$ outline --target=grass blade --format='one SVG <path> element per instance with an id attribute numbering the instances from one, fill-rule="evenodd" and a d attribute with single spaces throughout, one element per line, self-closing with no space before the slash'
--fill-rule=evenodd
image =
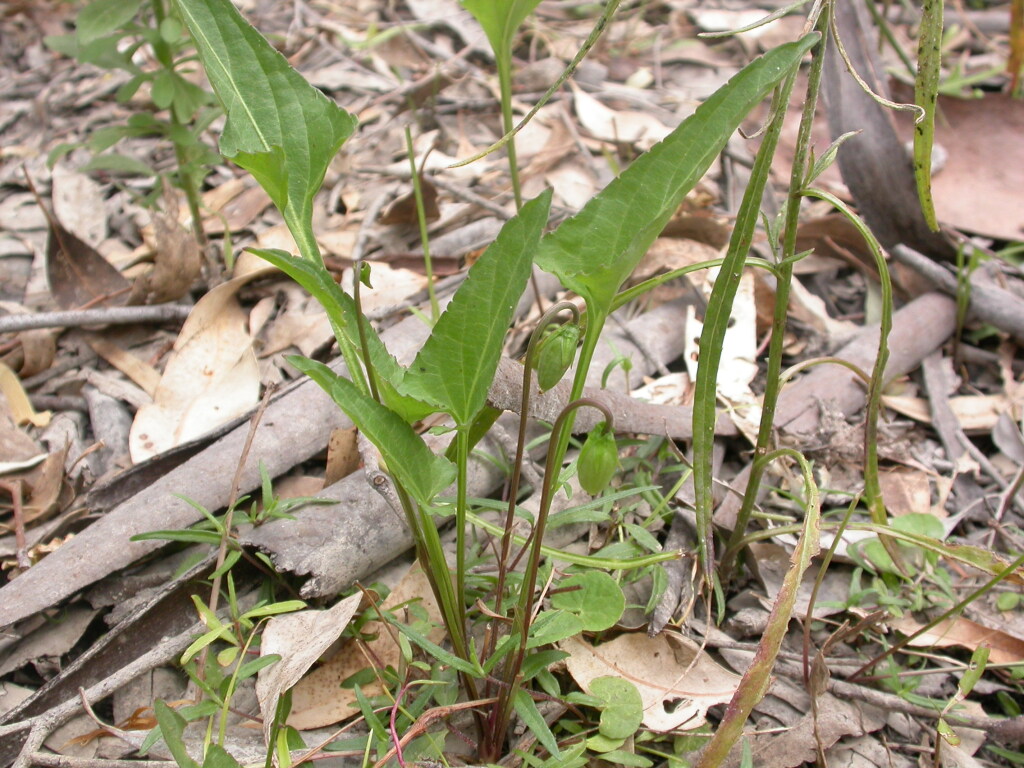
<path id="1" fill-rule="evenodd" d="M 925 111 L 915 123 L 913 152 L 914 162 L 914 171 L 921 208 L 926 222 L 932 231 L 939 231 L 931 189 L 932 150 L 934 141 L 936 107 L 941 65 L 941 47 L 943 31 L 943 10 L 944 0 L 924 0 L 919 35 L 918 62 L 915 83 L 915 103 Z"/>

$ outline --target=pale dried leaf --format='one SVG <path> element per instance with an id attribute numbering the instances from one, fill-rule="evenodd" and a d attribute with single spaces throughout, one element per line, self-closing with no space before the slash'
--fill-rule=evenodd
<path id="1" fill-rule="evenodd" d="M 647 113 L 629 110 L 616 111 L 606 106 L 577 86 L 573 85 L 575 111 L 580 122 L 589 134 L 594 138 L 609 142 L 635 144 L 643 148 L 649 148 L 666 137 L 671 130 L 656 118 Z"/>
<path id="2" fill-rule="evenodd" d="M 245 413 L 258 402 L 260 381 L 258 366 L 247 329 L 247 317 L 236 299 L 237 290 L 261 272 L 250 272 L 213 289 L 198 302 L 183 326 L 170 356 L 151 404 L 141 407 L 136 415 L 130 434 L 129 443 L 132 459 L 136 463 L 195 438 Z M 263 275 L 272 269 L 264 266 Z"/>
<path id="3" fill-rule="evenodd" d="M 972 433 L 988 433 L 995 427 L 1001 414 L 1012 411 L 1014 404 L 1007 396 L 1000 394 L 995 395 L 968 395 L 949 398 L 948 404 L 965 432 Z M 888 408 L 921 423 L 931 424 L 931 412 L 927 399 L 908 396 L 895 396 L 883 395 L 883 404 Z"/>
<path id="4" fill-rule="evenodd" d="M 160 374 L 156 369 L 102 336 L 98 335 L 88 335 L 85 342 L 100 356 L 127 376 L 152 397 L 155 393 L 161 378 Z"/>
<path id="5" fill-rule="evenodd" d="M 353 641 L 345 643 L 329 661 L 314 670 L 295 685 L 292 694 L 292 711 L 287 723 L 301 731 L 333 724 L 360 713 L 353 689 L 340 687 L 343 681 L 370 665 L 367 659 L 374 659 L 384 665 L 399 666 L 400 650 L 386 627 L 381 626 L 379 622 L 368 622 L 363 632 L 378 634 L 376 638 L 366 644 L 366 656 Z M 425 575 L 418 566 L 414 566 L 391 593 L 382 606 L 385 610 L 411 600 L 419 598 L 435 626 L 440 627 L 440 614 Z M 379 682 L 361 686 L 363 693 L 370 698 L 381 692 Z M 436 629 L 430 637 L 435 641 L 440 641 L 442 630 Z"/>
<path id="6" fill-rule="evenodd" d="M 989 628 L 963 617 L 953 619 L 947 619 L 910 642 L 910 646 L 919 647 L 963 647 L 973 651 L 983 645 L 990 648 L 989 664 L 1018 664 L 1024 661 L 1024 640 L 1001 630 Z M 909 635 L 917 631 L 923 626 L 909 615 L 890 621 L 891 626 L 899 631 Z"/>
<path id="7" fill-rule="evenodd" d="M 68 168 L 65 163 L 58 163 L 52 170 L 52 203 L 55 216 L 64 228 L 92 247 L 97 249 L 107 236 L 107 219 L 102 188 L 87 175 Z"/>
<path id="8" fill-rule="evenodd" d="M 565 663 L 574 680 L 589 694 L 591 681 L 601 676 L 617 676 L 632 682 L 640 693 L 644 706 L 643 724 L 655 732 L 666 732 L 678 729 L 691 730 L 704 724 L 708 708 L 730 701 L 741 679 L 715 662 L 693 641 L 673 633 L 664 632 L 654 638 L 635 633 L 622 635 L 610 642 L 594 647 L 578 638 L 570 638 L 560 643 L 560 648 L 570 654 Z"/>
<path id="9" fill-rule="evenodd" d="M 281 658 L 278 662 L 259 671 L 256 684 L 256 694 L 260 705 L 265 739 L 269 742 L 278 700 L 288 689 L 292 688 L 329 647 L 335 642 L 347 626 L 358 609 L 363 594 L 357 592 L 325 611 L 310 610 L 272 617 L 263 632 L 259 655 L 279 654 Z"/>
<path id="10" fill-rule="evenodd" d="M 27 424 L 42 428 L 47 426 L 50 422 L 51 415 L 50 411 L 37 412 L 33 407 L 17 375 L 8 367 L 0 362 L 0 391 L 7 402 L 7 407 L 15 423 L 20 426 Z"/>

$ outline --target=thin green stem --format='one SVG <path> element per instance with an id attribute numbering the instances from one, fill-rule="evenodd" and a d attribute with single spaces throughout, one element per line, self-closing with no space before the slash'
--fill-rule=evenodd
<path id="1" fill-rule="evenodd" d="M 456 446 L 457 490 L 456 505 L 456 555 L 455 588 L 457 604 L 460 615 L 460 625 L 464 636 L 466 632 L 466 596 L 465 585 L 466 563 L 466 532 L 469 432 L 469 427 L 459 427 L 455 433 Z"/>
<path id="2" fill-rule="evenodd" d="M 440 315 L 440 311 L 435 289 L 429 241 L 429 236 L 423 199 L 420 171 L 416 168 L 415 153 L 410 128 L 406 125 L 405 132 L 406 147 L 411 169 L 414 197 L 416 205 L 417 217 L 421 242 L 423 250 L 425 272 L 427 280 L 427 289 L 431 308 L 432 322 L 436 323 Z"/>
<path id="3" fill-rule="evenodd" d="M 531 538 L 532 544 L 528 560 L 525 567 L 518 605 L 513 617 L 512 634 L 518 641 L 518 649 L 506 657 L 501 678 L 505 684 L 499 693 L 495 710 L 497 715 L 489 736 L 502 739 L 514 705 L 514 699 L 522 684 L 521 670 L 527 649 L 529 630 L 536 598 L 536 592 L 544 534 L 553 496 L 557 488 L 561 458 L 558 451 L 549 449 L 546 464 L 540 504 Z M 585 406 L 596 408 L 604 415 L 610 431 L 614 431 L 614 418 L 607 406 L 589 398 L 579 398 L 571 401 L 561 412 L 553 424 L 551 443 L 557 445 L 563 435 L 568 439 L 576 411 Z"/>
<path id="4" fill-rule="evenodd" d="M 199 245 L 204 248 L 208 242 L 202 226 L 201 206 L 199 196 L 199 187 L 202 180 L 196 178 L 183 146 L 176 141 L 172 141 L 181 186 L 184 192 L 192 221 L 193 232 Z M 157 35 L 153 45 L 154 53 L 163 68 L 170 72 L 174 70 L 174 58 L 170 46 L 161 36 Z M 159 28 L 166 16 L 163 0 L 151 0 L 156 26 Z M 187 130 L 186 126 L 178 119 L 176 111 L 172 106 L 169 110 L 171 124 L 175 127 Z"/>
<path id="5" fill-rule="evenodd" d="M 784 236 L 778 269 L 772 332 L 768 353 L 765 391 L 762 398 L 762 413 L 750 475 L 735 525 L 726 545 L 720 572 L 723 580 L 727 580 L 732 570 L 739 543 L 744 535 L 753 510 L 760 481 L 767 464 L 765 458 L 773 442 L 774 418 L 783 381 L 781 372 L 788 308 L 788 299 L 791 286 L 801 201 L 811 144 L 811 132 L 821 81 L 831 6 L 829 3 L 817 19 L 817 27 L 822 33 L 821 42 L 813 49 L 805 99 L 791 172 L 790 187 L 785 213 Z"/>
<path id="6" fill-rule="evenodd" d="M 356 323 L 363 365 L 365 369 L 366 378 L 371 396 L 379 403 L 381 402 L 376 379 L 376 374 L 371 362 L 367 330 L 363 322 L 363 316 L 361 302 L 361 274 L 363 266 L 362 260 L 358 259 L 353 265 L 353 298 L 355 309 L 355 315 L 354 322 Z"/>
<path id="7" fill-rule="evenodd" d="M 524 370 L 516 453 L 512 468 L 508 492 L 508 503 L 504 527 L 501 536 L 494 613 L 502 615 L 504 592 L 508 571 L 516 504 L 518 499 L 523 463 L 525 456 L 529 406 L 530 397 L 532 393 L 532 375 L 534 360 L 540 343 L 548 326 L 555 321 L 557 315 L 563 311 L 569 311 L 572 315 L 572 322 L 579 323 L 579 312 L 575 305 L 570 302 L 560 302 L 547 310 L 538 323 L 537 327 L 531 335 L 524 361 Z M 482 658 L 489 658 L 493 652 L 497 638 L 496 625 L 488 637 L 488 642 Z"/>
<path id="8" fill-rule="evenodd" d="M 504 134 L 511 134 L 515 127 L 512 105 L 511 79 L 511 57 L 508 51 L 496 54 L 502 116 L 502 129 Z M 514 199 L 517 210 L 521 209 L 523 204 L 517 157 L 515 137 L 513 133 L 506 144 L 506 150 Z"/>

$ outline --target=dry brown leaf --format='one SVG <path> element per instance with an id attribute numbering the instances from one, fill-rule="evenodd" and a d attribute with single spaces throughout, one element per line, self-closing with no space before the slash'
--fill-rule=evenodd
<path id="1" fill-rule="evenodd" d="M 949 405 L 964 431 L 970 433 L 988 433 L 995 427 L 1001 414 L 1014 411 L 1014 404 L 1005 394 L 996 395 L 967 395 L 948 398 Z M 883 395 L 883 404 L 894 411 L 924 424 L 931 424 L 931 411 L 927 399 L 908 396 L 893 396 Z"/>
<path id="2" fill-rule="evenodd" d="M 247 325 L 247 317 L 236 298 L 237 291 L 252 278 L 271 272 L 272 268 L 266 266 L 261 270 L 252 271 L 216 287 L 199 300 L 180 331 L 151 403 L 138 410 L 130 432 L 129 445 L 132 460 L 136 463 L 195 438 L 247 412 L 258 403 L 260 382 L 258 367 Z"/>
<path id="3" fill-rule="evenodd" d="M 973 651 L 982 646 L 986 646 L 990 649 L 989 664 L 1018 664 L 1024 661 L 1024 640 L 998 629 L 992 629 L 965 618 L 960 617 L 955 619 L 947 619 L 910 642 L 914 647 L 945 647 L 958 646 Z M 906 616 L 890 621 L 891 626 L 901 632 L 908 635 L 918 631 L 923 626 L 910 616 Z"/>
<path id="4" fill-rule="evenodd" d="M 544 180 L 554 191 L 557 204 L 563 205 L 569 209 L 575 211 L 581 209 L 598 190 L 598 185 L 592 173 L 586 168 L 574 163 L 562 163 L 544 175 Z"/>
<path id="5" fill-rule="evenodd" d="M 359 467 L 361 460 L 357 445 L 357 429 L 353 427 L 338 429 L 333 431 L 329 440 L 325 481 L 323 483 L 324 487 L 329 486 L 349 475 Z"/>
<path id="6" fill-rule="evenodd" d="M 51 222 L 46 251 L 46 272 L 51 294 L 58 305 L 63 309 L 75 309 L 87 306 L 121 306 L 127 303 L 130 284 L 120 272 L 105 259 L 98 251 L 64 228 L 54 218 Z"/>
<path id="7" fill-rule="evenodd" d="M 378 660 L 381 664 L 399 666 L 400 650 L 386 627 L 381 626 L 379 622 L 370 622 L 363 630 L 368 633 L 377 633 L 377 638 L 367 643 L 365 656 L 354 641 L 346 642 L 331 659 L 302 679 L 292 690 L 292 709 L 288 724 L 300 730 L 307 730 L 334 724 L 360 712 L 353 689 L 340 687 L 342 682 L 368 666 L 367 658 Z M 392 592 L 382 606 L 385 610 L 410 600 L 420 598 L 433 623 L 440 627 L 440 614 L 426 577 L 417 565 L 413 567 Z M 381 692 L 379 682 L 361 686 L 363 693 L 370 698 Z M 438 627 L 430 636 L 435 642 L 440 640 L 442 630 Z"/>
<path id="8" fill-rule="evenodd" d="M 283 289 L 288 298 L 285 308 L 268 324 L 265 331 L 261 334 L 265 339 L 258 356 L 265 358 L 292 347 L 297 348 L 303 355 L 310 356 L 318 349 L 330 343 L 335 338 L 329 318 L 320 305 L 297 286 Z"/>
<path id="9" fill-rule="evenodd" d="M 616 111 L 606 106 L 569 81 L 574 93 L 574 105 L 577 116 L 581 124 L 592 137 L 606 142 L 634 144 L 646 149 L 665 138 L 671 130 L 649 113 L 627 110 Z"/>
<path id="10" fill-rule="evenodd" d="M 397 268 L 385 262 L 372 261 L 363 263 L 370 264 L 371 270 L 370 278 L 373 288 L 362 286 L 361 291 L 361 304 L 363 312 L 369 314 L 377 311 L 399 307 L 408 297 L 425 289 L 427 282 L 425 275 L 409 269 Z M 352 283 L 352 269 L 346 269 L 342 278 L 342 284 L 349 287 Z"/>
<path id="11" fill-rule="evenodd" d="M 338 639 L 358 609 L 363 595 L 357 592 L 327 610 L 309 610 L 274 617 L 269 620 L 263 633 L 260 648 L 260 655 L 278 654 L 282 657 L 278 662 L 259 671 L 256 684 L 256 693 L 263 721 L 264 738 L 269 742 L 278 700 L 288 689 L 292 688 L 329 647 Z"/>
<path id="12" fill-rule="evenodd" d="M 4 397 L 0 396 L 0 474 L 21 471 L 41 462 L 46 454 L 33 439 L 16 425 L 15 420 Z"/>
<path id="13" fill-rule="evenodd" d="M 570 654 L 565 663 L 574 680 L 588 693 L 591 680 L 604 676 L 616 676 L 632 682 L 638 689 L 644 705 L 643 724 L 655 732 L 666 732 L 679 729 L 691 730 L 704 724 L 708 708 L 730 701 L 741 679 L 715 662 L 694 642 L 675 633 L 664 632 L 653 638 L 637 633 L 625 634 L 608 643 L 594 647 L 578 638 L 570 638 L 560 643 L 560 648 Z"/>
<path id="14" fill-rule="evenodd" d="M 50 411 L 37 412 L 33 407 L 17 375 L 5 365 L 0 362 L 0 391 L 5 399 L 12 418 L 17 425 L 31 424 L 37 427 L 46 427 L 50 424 L 51 415 Z"/>
<path id="15" fill-rule="evenodd" d="M 268 194 L 260 186 L 253 186 L 234 196 L 219 209 L 216 214 L 206 218 L 204 222 L 204 231 L 210 234 L 221 234 L 226 231 L 236 232 L 249 226 L 272 202 Z"/>
<path id="16" fill-rule="evenodd" d="M 152 268 L 138 279 L 132 289 L 133 303 L 156 304 L 176 300 L 186 295 L 201 274 L 202 258 L 199 246 L 194 234 L 180 224 L 175 215 L 153 214 L 150 244 L 154 255 Z M 143 236 L 148 234 L 144 229 Z"/>
<path id="17" fill-rule="evenodd" d="M 220 211 L 232 200 L 243 192 L 248 187 L 245 178 L 234 178 L 204 193 L 202 197 L 202 208 L 216 213 Z M 204 229 L 208 221 L 204 220 Z M 187 211 L 183 215 L 188 216 Z"/>
<path id="18" fill-rule="evenodd" d="M 722 255 L 717 248 L 694 239 L 674 236 L 670 237 L 662 236 L 654 241 L 631 276 L 631 282 L 641 282 L 656 275 L 690 266 L 702 262 L 717 259 Z M 704 283 L 706 270 L 699 270 L 688 275 L 688 279 L 697 286 Z"/>
<path id="19" fill-rule="evenodd" d="M 128 377 L 153 398 L 161 378 L 160 373 L 153 367 L 110 341 L 100 336 L 88 335 L 85 342 L 100 356 Z"/>
<path id="20" fill-rule="evenodd" d="M 21 378 L 27 378 L 50 368 L 56 356 L 57 345 L 56 341 L 63 329 L 48 329 L 26 330 L 17 334 L 16 339 L 18 343 L 9 353 L 0 358 L 2 362 L 18 372 Z"/>
<path id="21" fill-rule="evenodd" d="M 386 225 L 413 226 L 418 223 L 417 205 L 414 190 L 410 190 L 405 194 L 394 200 L 388 207 L 380 218 L 380 223 Z M 435 221 L 441 216 L 437 201 L 438 195 L 436 186 L 420 174 L 421 197 L 423 202 L 424 214 L 427 221 Z"/>
<path id="22" fill-rule="evenodd" d="M 941 510 L 933 510 L 931 503 L 931 489 L 928 475 L 921 471 L 905 467 L 898 467 L 879 473 L 879 482 L 886 509 L 894 516 L 899 516 L 914 512 L 925 513 L 930 512 L 935 513 Z"/>

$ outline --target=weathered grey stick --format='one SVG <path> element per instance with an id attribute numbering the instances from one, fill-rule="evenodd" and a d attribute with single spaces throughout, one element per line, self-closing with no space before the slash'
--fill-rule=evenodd
<path id="1" fill-rule="evenodd" d="M 6 333 L 45 328 L 98 326 L 120 324 L 182 322 L 187 318 L 192 308 L 188 306 L 175 304 L 121 307 L 110 307 L 81 310 L 13 314 L 0 317 L 0 333 Z"/>

